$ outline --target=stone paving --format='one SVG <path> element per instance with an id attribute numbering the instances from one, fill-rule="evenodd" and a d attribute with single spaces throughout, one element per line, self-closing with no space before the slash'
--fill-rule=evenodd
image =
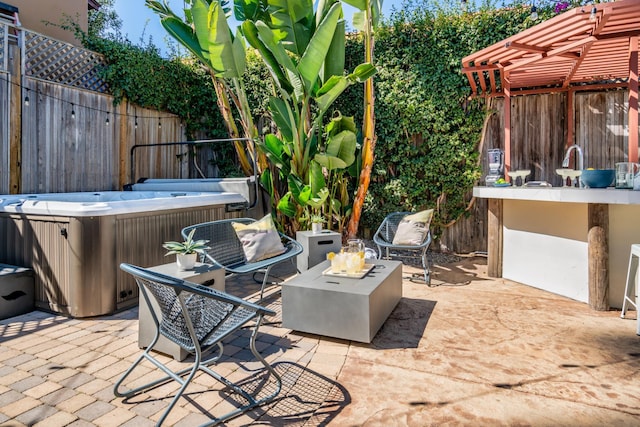
<path id="1" fill-rule="evenodd" d="M 595 312 L 584 304 L 505 280 L 486 278 L 486 259 L 474 258 L 434 267 L 434 287 L 408 281 L 409 274 L 419 270 L 405 266 L 404 297 L 370 345 L 298 333 L 280 327 L 280 299 L 276 288 L 268 302 L 279 314 L 262 327 L 257 348 L 284 378 L 283 390 L 277 400 L 225 423 L 230 426 L 259 425 L 294 426 L 423 426 L 427 425 L 640 426 L 640 337 L 635 335 L 635 321 L 619 318 L 619 311 Z M 111 315 L 88 319 L 72 319 L 39 311 L 0 321 L 0 426 L 153 426 L 179 386 L 173 382 L 126 401 L 113 395 L 113 384 L 140 353 L 137 343 L 137 308 Z M 164 425 L 196 426 L 230 409 L 234 402 L 221 385 L 206 376 L 197 376 Z M 224 358 L 214 369 L 234 380 L 248 376 L 259 367 L 249 356 L 245 331 L 226 342 Z M 259 287 L 248 279 L 227 283 L 227 292 L 244 296 L 254 293 Z M 150 365 L 135 381 L 151 378 L 156 373 Z M 167 357 L 158 356 L 175 368 L 183 364 Z"/>

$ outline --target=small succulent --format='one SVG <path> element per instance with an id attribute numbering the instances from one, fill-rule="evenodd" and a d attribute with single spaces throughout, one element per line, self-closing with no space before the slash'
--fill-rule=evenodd
<path id="1" fill-rule="evenodd" d="M 192 229 L 187 238 L 184 242 L 169 241 L 162 244 L 163 248 L 167 249 L 169 251 L 164 256 L 175 254 L 184 254 L 201 253 L 210 248 L 206 244 L 210 241 L 206 240 L 198 240 L 194 241 L 193 236 L 196 230 L 197 229 Z"/>
<path id="2" fill-rule="evenodd" d="M 325 221 L 323 216 L 318 214 L 312 214 L 310 217 L 311 224 L 312 223 L 324 223 Z"/>

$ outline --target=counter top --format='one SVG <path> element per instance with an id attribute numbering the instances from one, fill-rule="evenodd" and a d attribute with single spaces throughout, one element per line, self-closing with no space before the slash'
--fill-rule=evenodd
<path id="1" fill-rule="evenodd" d="M 605 204 L 640 205 L 640 191 L 624 189 L 617 189 L 610 187 L 602 189 L 594 189 L 570 187 L 490 187 L 479 186 L 473 188 L 473 196 L 480 198 L 555 202 L 580 203 L 594 203 Z"/>

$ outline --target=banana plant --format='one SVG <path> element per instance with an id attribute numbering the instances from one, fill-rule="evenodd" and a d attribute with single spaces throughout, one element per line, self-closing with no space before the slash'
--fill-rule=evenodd
<path id="1" fill-rule="evenodd" d="M 289 189 L 277 202 L 277 209 L 287 216 L 299 219 L 308 217 L 310 211 L 326 203 L 326 210 L 335 221 L 348 203 L 343 196 L 347 193 L 335 187 L 340 180 L 331 178 L 334 170 L 350 166 L 355 158 L 356 137 L 355 126 L 344 128 L 339 135 L 323 131 L 324 118 L 333 103 L 349 86 L 366 80 L 377 71 L 369 64 L 360 64 L 348 75 L 344 75 L 344 24 L 341 4 L 336 1 L 320 2 L 314 20 L 312 3 L 305 0 L 269 0 L 269 14 L 279 17 L 268 23 L 261 20 L 242 22 L 242 32 L 248 43 L 260 53 L 270 73 L 275 93 L 268 102 L 272 118 L 279 130 L 278 134 L 266 135 L 261 148 L 286 180 Z M 273 178 L 270 174 L 262 180 L 273 184 Z M 341 159 L 347 152 L 352 159 Z"/>
<path id="2" fill-rule="evenodd" d="M 244 133 L 252 138 L 257 137 L 241 78 L 246 65 L 243 38 L 260 54 L 270 73 L 274 92 L 268 103 L 271 116 L 278 129 L 277 134 L 269 134 L 259 143 L 261 150 L 275 167 L 279 175 L 273 175 L 271 169 L 262 167 L 261 182 L 269 191 L 273 205 L 285 216 L 292 218 L 291 231 L 299 228 L 301 219 L 310 210 L 325 209 L 334 218 L 342 218 L 348 204 L 345 176 L 334 171 L 352 163 L 340 157 L 355 147 L 355 127 L 341 130 L 344 134 L 338 135 L 324 129 L 324 118 L 334 101 L 351 85 L 365 81 L 377 72 L 369 62 L 359 65 L 349 74 L 344 74 L 344 22 L 341 4 L 338 0 L 320 0 L 315 14 L 312 0 L 239 0 L 234 2 L 235 18 L 242 22 L 240 31 L 233 35 L 229 29 L 222 1 L 185 0 L 185 22 L 172 12 L 166 2 L 146 0 L 147 5 L 159 14 L 164 28 L 211 70 L 219 97 L 219 106 L 232 134 L 234 122 L 231 108 L 231 101 L 239 112 Z M 277 182 L 286 182 L 286 189 L 279 188 Z"/>
<path id="3" fill-rule="evenodd" d="M 168 5 L 166 0 L 160 1 L 146 0 L 146 5 L 160 16 L 161 23 L 167 32 L 205 65 L 211 75 L 217 97 L 217 102 L 227 128 L 230 137 L 235 138 L 244 137 L 254 140 L 259 136 L 251 115 L 244 86 L 241 78 L 246 70 L 246 53 L 243 39 L 237 31 L 234 37 L 229 27 L 224 6 L 226 2 L 199 0 L 185 0 L 185 20 L 177 16 Z M 246 151 L 240 142 L 236 142 L 235 146 L 240 164 L 246 175 L 253 174 L 253 166 L 247 155 L 254 152 L 251 144 Z M 235 114 L 239 114 L 242 132 L 237 127 Z M 261 169 L 265 167 L 265 162 L 259 162 Z"/>

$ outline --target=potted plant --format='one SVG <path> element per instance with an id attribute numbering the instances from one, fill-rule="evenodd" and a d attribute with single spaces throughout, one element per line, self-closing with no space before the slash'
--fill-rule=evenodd
<path id="1" fill-rule="evenodd" d="M 311 225 L 313 234 L 314 233 L 318 233 L 323 229 L 323 225 L 325 221 L 323 216 L 318 214 L 312 214 L 310 217 Z"/>
<path id="2" fill-rule="evenodd" d="M 206 244 L 208 243 L 208 240 L 193 240 L 193 236 L 196 230 L 194 227 L 188 235 L 186 240 L 182 242 L 170 241 L 165 242 L 162 246 L 169 251 L 164 256 L 176 254 L 176 260 L 178 267 L 182 270 L 188 270 L 194 267 L 198 253 L 202 253 L 209 248 Z"/>

